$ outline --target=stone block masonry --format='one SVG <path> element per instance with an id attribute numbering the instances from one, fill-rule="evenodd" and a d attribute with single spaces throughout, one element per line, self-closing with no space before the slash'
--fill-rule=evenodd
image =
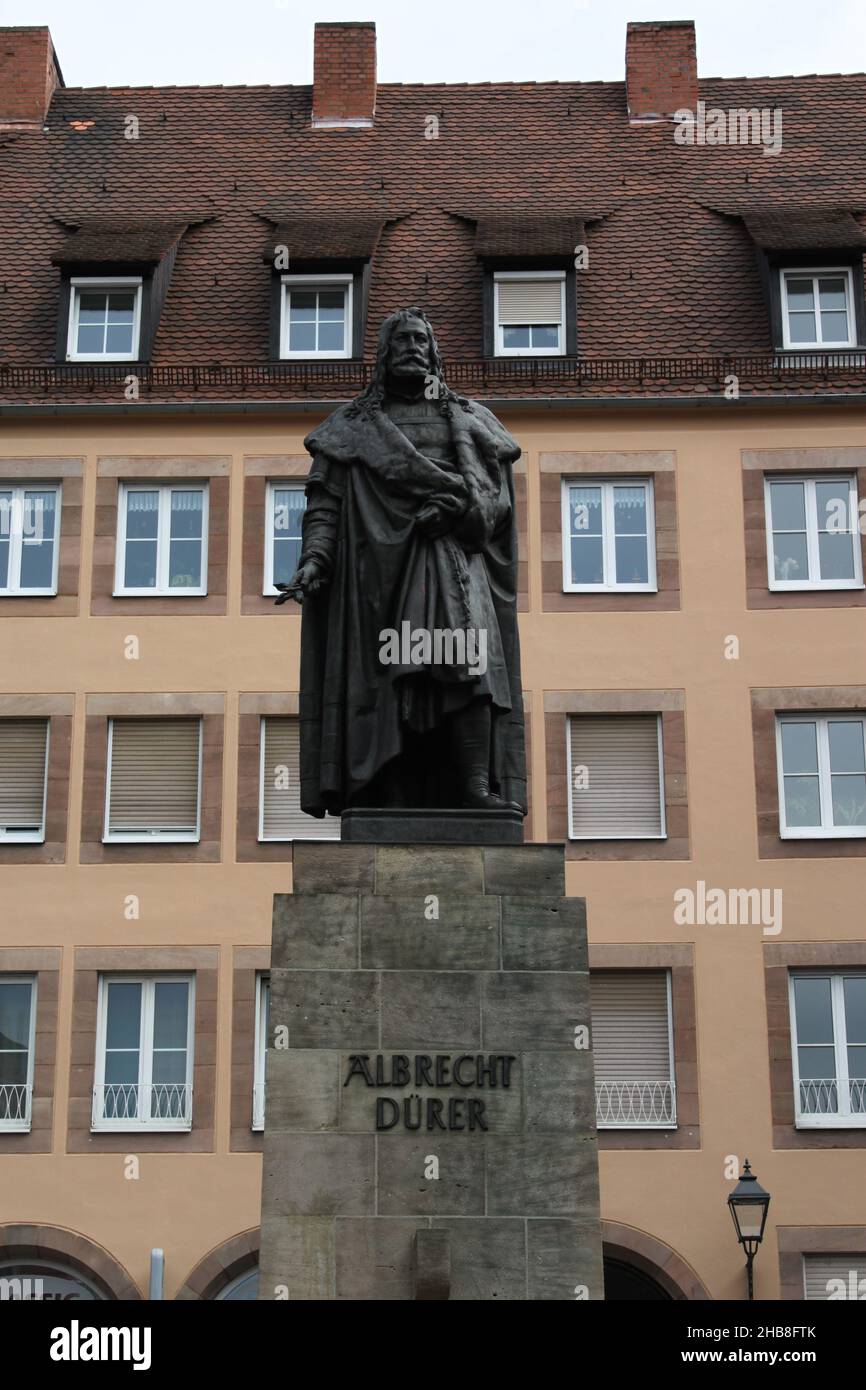
<path id="1" fill-rule="evenodd" d="M 388 845 L 305 842 L 294 845 L 294 892 L 274 898 L 259 1298 L 271 1300 L 566 1300 L 603 1298 L 593 1066 L 591 1056 L 585 901 L 564 896 L 564 857 L 562 845 Z"/>

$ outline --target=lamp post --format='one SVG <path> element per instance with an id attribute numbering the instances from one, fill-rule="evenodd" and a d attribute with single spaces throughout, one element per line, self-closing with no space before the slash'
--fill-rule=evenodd
<path id="1" fill-rule="evenodd" d="M 743 1171 L 736 1186 L 727 1199 L 737 1234 L 738 1241 L 746 1252 L 748 1285 L 748 1299 L 753 1301 L 753 1263 L 756 1252 L 763 1239 L 770 1199 L 770 1195 L 759 1183 L 746 1159 Z"/>

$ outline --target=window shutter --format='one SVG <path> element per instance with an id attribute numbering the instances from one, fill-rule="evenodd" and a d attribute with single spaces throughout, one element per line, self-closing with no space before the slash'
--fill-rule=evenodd
<path id="1" fill-rule="evenodd" d="M 271 717 L 263 720 L 262 809 L 262 839 L 268 840 L 317 839 L 340 839 L 340 823 L 338 818 L 328 816 L 319 820 L 301 810 L 299 763 L 300 755 L 299 720 L 291 717 Z"/>
<path id="2" fill-rule="evenodd" d="M 662 784 L 659 751 L 659 720 L 657 715 L 635 717 L 607 716 L 571 717 L 569 721 L 570 739 L 570 834 L 575 838 L 611 838 L 663 836 L 664 830 L 661 807 Z"/>
<path id="3" fill-rule="evenodd" d="M 108 834 L 198 834 L 198 822 L 201 721 L 197 719 L 112 719 Z"/>
<path id="4" fill-rule="evenodd" d="M 862 1299 L 866 1291 L 866 1283 L 861 1291 L 859 1287 L 861 1280 L 866 1281 L 866 1256 L 861 1254 L 804 1255 L 804 1288 L 806 1301 L 828 1301 L 833 1293 L 837 1299 Z M 828 1288 L 829 1281 L 839 1281 L 834 1288 Z"/>
<path id="5" fill-rule="evenodd" d="M 0 831 L 41 833 L 43 829 L 45 798 L 45 776 L 49 725 L 47 720 L 2 719 L 0 723 Z"/>
<path id="6" fill-rule="evenodd" d="M 514 280 L 498 280 L 498 322 L 503 325 L 562 324 L 562 280 L 528 279 L 524 281 Z"/>
<path id="7" fill-rule="evenodd" d="M 667 977 L 663 971 L 616 972 L 591 972 L 591 1001 L 592 1045 L 596 1082 L 627 1081 L 672 1081 L 669 1037 Z"/>

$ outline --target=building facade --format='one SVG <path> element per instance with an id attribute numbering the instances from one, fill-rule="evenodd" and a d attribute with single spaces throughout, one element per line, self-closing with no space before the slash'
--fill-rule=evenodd
<path id="1" fill-rule="evenodd" d="M 272 602 L 298 556 L 308 430 L 368 381 L 379 321 L 395 307 L 420 303 L 435 324 L 450 385 L 490 405 L 519 441 L 520 620 L 530 794 L 527 839 L 566 843 L 568 893 L 587 898 L 605 1254 L 610 1298 L 742 1298 L 746 1279 L 725 1203 L 746 1158 L 773 1199 L 756 1273 L 756 1298 L 862 1297 L 866 1278 L 866 944 L 861 907 L 866 849 L 866 675 L 861 504 L 866 495 L 866 222 L 857 210 L 865 157 L 855 131 L 864 77 L 700 80 L 691 24 L 629 25 L 625 83 L 377 86 L 372 25 L 317 25 L 312 88 L 77 89 L 64 86 L 47 30 L 2 30 L 0 144 L 4 191 L 0 262 L 0 1282 L 41 1278 L 45 1297 L 147 1298 L 152 1248 L 165 1250 L 165 1298 L 248 1298 L 255 1292 L 272 894 L 290 890 L 294 841 L 340 833 L 300 812 L 296 783 L 300 610 Z"/>

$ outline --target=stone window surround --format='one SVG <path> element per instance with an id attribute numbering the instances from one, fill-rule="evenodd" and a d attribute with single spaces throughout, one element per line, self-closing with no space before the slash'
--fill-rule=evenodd
<path id="1" fill-rule="evenodd" d="M 131 1147 L 137 1152 L 213 1152 L 215 1103 L 219 948 L 215 946 L 185 947 L 153 946 L 124 947 L 76 947 L 74 955 L 74 979 L 67 1153 L 128 1153 Z M 96 1060 L 98 981 L 102 974 L 186 973 L 195 976 L 195 1015 L 193 1073 L 193 1122 L 191 1131 L 128 1130 L 91 1132 L 92 1098 Z"/>
<path id="2" fill-rule="evenodd" d="M 36 979 L 36 1006 L 31 1129 L 27 1132 L 0 1131 L 0 1154 L 50 1153 L 52 1149 L 59 983 L 62 953 L 60 947 L 1 947 L 0 952 L 0 977 L 13 974 L 28 975 Z"/>
<path id="3" fill-rule="evenodd" d="M 233 949 L 233 992 L 231 1046 L 231 1113 L 230 1150 L 234 1152 L 262 1152 L 263 1132 L 251 1129 L 256 1039 L 256 981 L 259 974 L 268 972 L 270 965 L 270 946 L 240 946 Z"/>
<path id="4" fill-rule="evenodd" d="M 565 842 L 566 860 L 686 860 L 690 858 L 685 740 L 685 699 L 683 690 L 615 690 L 611 691 L 544 691 L 548 820 L 547 840 Z M 567 754 L 567 719 L 569 715 L 629 714 L 660 713 L 662 721 L 663 762 L 667 835 L 665 839 L 571 840 L 568 835 Z"/>
<path id="5" fill-rule="evenodd" d="M 795 1103 L 790 1020 L 789 976 L 793 969 L 814 969 L 835 972 L 866 969 L 866 942 L 859 940 L 777 943 L 764 943 L 764 974 L 767 1014 L 773 1144 L 775 1149 L 866 1149 L 866 1129 L 846 1128 L 844 1124 L 837 1128 L 798 1129 L 795 1124 Z"/>
<path id="6" fill-rule="evenodd" d="M 780 824 L 776 728 L 776 713 L 807 713 L 866 712 L 866 686 L 841 686 L 837 687 L 792 687 L 752 688 L 751 705 L 755 774 L 758 851 L 759 859 L 785 859 L 866 857 L 866 837 L 799 838 L 783 839 L 780 834 Z"/>
<path id="7" fill-rule="evenodd" d="M 309 474 L 311 459 L 309 455 L 274 454 L 263 456 L 246 456 L 243 461 L 244 474 L 241 613 L 262 616 L 278 615 L 300 619 L 301 607 L 292 601 L 277 607 L 273 596 L 263 596 L 265 549 L 269 539 L 266 534 L 266 503 L 267 489 L 269 481 L 304 483 Z"/>
<path id="8" fill-rule="evenodd" d="M 159 615 L 190 616 L 225 615 L 227 610 L 230 473 L 231 460 L 226 456 L 166 456 L 101 457 L 97 460 L 96 515 L 93 555 L 91 614 L 95 616 L 144 616 Z M 206 595 L 187 597 L 161 595 L 152 597 L 114 597 L 118 524 L 119 482 L 151 482 L 204 481 L 208 482 L 208 562 Z"/>
<path id="9" fill-rule="evenodd" d="M 241 692 L 239 697 L 237 782 L 238 788 L 236 847 L 236 862 L 293 862 L 293 841 L 258 841 L 261 766 L 260 755 L 260 721 L 263 716 L 299 716 L 299 692 L 279 692 Z M 531 692 L 523 691 L 525 721 L 524 729 L 527 777 L 527 815 L 523 825 L 526 840 L 533 839 L 533 821 L 531 759 L 531 723 L 532 701 Z"/>
<path id="10" fill-rule="evenodd" d="M 779 1260 L 780 1287 L 779 1298 L 785 1301 L 805 1301 L 803 1273 L 803 1256 L 814 1254 L 851 1254 L 866 1259 L 866 1226 L 803 1226 L 778 1226 L 777 1233 Z"/>
<path id="11" fill-rule="evenodd" d="M 90 864 L 154 862 L 169 863 L 186 862 L 215 863 L 220 861 L 221 847 L 222 779 L 224 720 L 224 697 L 222 693 L 185 692 L 181 693 L 91 694 L 86 696 L 85 745 L 80 862 Z M 107 765 L 108 718 L 201 716 L 202 722 L 202 768 L 200 840 L 196 842 L 120 843 L 103 843 Z"/>
<path id="12" fill-rule="evenodd" d="M 267 486 L 269 481 L 306 481 L 312 461 L 308 455 L 273 454 L 244 457 L 244 503 L 241 613 L 261 616 L 277 614 L 300 618 L 300 607 L 292 602 L 277 607 L 272 596 L 263 595 L 265 545 L 269 542 L 265 531 Z M 517 603 L 518 612 L 529 611 L 527 492 L 525 458 L 520 458 L 513 468 L 518 552 L 518 580 Z"/>
<path id="13" fill-rule="evenodd" d="M 47 718 L 49 722 L 48 777 L 45 810 L 45 838 L 42 843 L 24 842 L 0 842 L 0 865 L 49 864 L 64 864 L 67 854 L 70 767 L 74 697 L 70 694 L 2 694 L 0 698 L 0 718 Z"/>
<path id="14" fill-rule="evenodd" d="M 598 1134 L 599 1150 L 695 1150 L 701 1148 L 698 1078 L 694 951 L 692 943 L 589 943 L 589 975 L 600 971 L 668 971 L 671 977 L 671 1001 L 677 1117 L 677 1128 L 668 1130 L 634 1129 L 599 1129 Z"/>
<path id="15" fill-rule="evenodd" d="M 676 484 L 676 456 L 672 451 L 633 451 L 563 452 L 541 452 L 539 456 L 542 560 L 542 609 L 549 612 L 672 611 L 681 609 Z M 644 592 L 563 592 L 563 557 L 562 484 L 565 478 L 582 476 L 615 479 L 617 475 L 648 478 L 652 482 L 654 507 L 657 591 Z"/>
<path id="16" fill-rule="evenodd" d="M 0 596 L 0 617 L 75 617 L 79 610 L 79 583 L 84 475 L 84 459 L 71 457 L 14 456 L 0 459 L 0 487 L 7 483 L 16 486 L 58 482 L 61 486 L 61 506 L 59 520 L 60 543 L 57 592 L 54 596 L 29 597 L 23 596 Z"/>
<path id="17" fill-rule="evenodd" d="M 742 475 L 747 609 L 838 608 L 866 606 L 866 588 L 839 589 L 771 590 L 769 584 L 765 492 L 765 476 L 775 474 L 813 476 L 817 474 L 843 472 L 855 476 L 859 503 L 866 499 L 866 446 L 834 446 L 828 447 L 785 448 L 741 451 Z M 863 570 L 866 575 L 866 534 L 860 534 L 860 542 Z"/>
<path id="18" fill-rule="evenodd" d="M 77 1232 L 42 1224 L 0 1224 L 0 1260 L 38 1260 L 66 1265 L 79 1272 L 83 1277 L 101 1288 L 107 1299 L 122 1301 L 141 1300 L 141 1291 L 124 1267 L 101 1246 Z"/>

